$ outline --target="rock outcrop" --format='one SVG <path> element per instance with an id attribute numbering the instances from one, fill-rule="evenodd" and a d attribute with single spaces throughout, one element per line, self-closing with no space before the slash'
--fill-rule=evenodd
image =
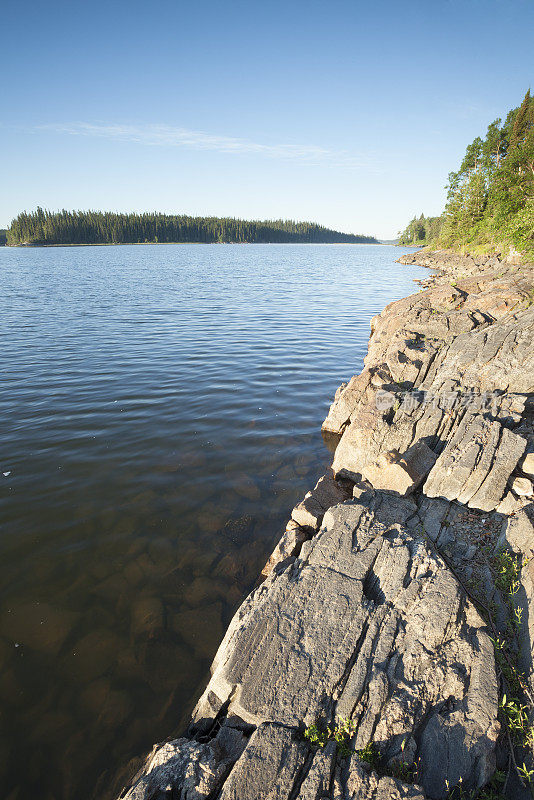
<path id="1" fill-rule="evenodd" d="M 422 489 L 427 496 L 459 500 L 473 508 L 490 511 L 496 508 L 505 494 L 509 478 L 528 447 L 528 439 L 516 430 L 523 416 L 525 404 L 534 383 L 534 311 L 531 307 L 533 286 L 532 269 L 502 268 L 499 272 L 458 279 L 454 284 L 438 282 L 423 292 L 388 306 L 373 322 L 373 330 L 363 372 L 351 380 L 336 397 L 323 426 L 325 430 L 342 434 L 333 462 L 335 476 L 356 477 L 362 475 L 380 488 L 388 454 L 394 452 L 399 459 L 410 453 L 415 445 L 425 444 L 438 456 Z M 399 475 L 398 487 L 393 480 L 391 487 L 404 494 L 405 480 Z"/>
<path id="2" fill-rule="evenodd" d="M 467 257 L 425 253 L 411 257 L 444 271 L 445 275 L 425 281 L 428 289 L 387 307 L 374 321 L 364 370 L 338 389 L 323 430 L 340 435 L 331 469 L 294 509 L 285 532 L 262 573 L 263 580 L 239 608 L 214 659 L 210 682 L 198 703 L 186 735 L 157 747 L 122 796 L 131 800 L 195 799 L 226 800 L 444 800 L 460 782 L 465 792 L 482 788 L 492 777 L 499 759 L 502 765 L 499 712 L 500 675 L 492 641 L 497 623 L 480 615 L 485 605 L 502 601 L 488 555 L 504 544 L 524 559 L 517 600 L 524 612 L 519 636 L 521 665 L 527 681 L 533 677 L 534 607 L 534 530 L 532 526 L 534 329 L 533 270 L 486 258 L 482 264 Z M 508 797 L 520 797 L 523 788 L 518 777 L 507 780 Z"/>
<path id="3" fill-rule="evenodd" d="M 393 771 L 400 762 L 416 771 L 420 796 L 440 798 L 461 779 L 468 788 L 478 788 L 490 778 L 495 767 L 495 744 L 499 729 L 497 718 L 497 685 L 492 646 L 484 623 L 438 555 L 432 552 L 422 536 L 409 530 L 404 523 L 417 511 L 414 503 L 377 492 L 366 505 L 353 500 L 331 507 L 318 534 L 302 548 L 300 556 L 280 567 L 244 602 L 229 629 L 214 660 L 212 678 L 195 711 L 190 733 L 206 741 L 205 745 L 180 739 L 153 755 L 150 769 L 126 797 L 140 798 L 148 781 L 169 782 L 168 774 L 176 774 L 185 788 L 190 780 L 184 761 L 188 759 L 197 782 L 195 797 L 208 797 L 219 779 L 220 798 L 317 797 L 302 787 L 321 783 L 330 793 L 336 762 L 334 750 L 313 756 L 302 736 L 304 729 L 320 720 L 330 722 L 340 717 L 355 720 L 353 748 L 362 749 L 372 740 L 383 765 Z M 236 731 L 251 737 L 228 775 L 226 752 L 214 766 L 214 748 Z M 359 797 L 374 798 L 379 779 L 365 776 Z"/>

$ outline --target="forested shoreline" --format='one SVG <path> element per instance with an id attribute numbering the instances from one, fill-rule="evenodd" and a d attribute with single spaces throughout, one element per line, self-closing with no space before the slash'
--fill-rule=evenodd
<path id="1" fill-rule="evenodd" d="M 510 110 L 504 122 L 498 118 L 489 125 L 484 139 L 477 137 L 468 147 L 458 171 L 449 173 L 447 203 L 442 216 L 413 218 L 400 236 L 399 245 L 427 245 L 437 248 L 449 248 L 474 252 L 502 252 L 512 247 L 529 258 L 534 258 L 534 99 L 528 90 L 520 107 Z"/>
<path id="2" fill-rule="evenodd" d="M 442 225 L 442 216 L 432 217 L 426 217 L 423 213 L 418 217 L 414 217 L 400 235 L 398 244 L 402 246 L 424 246 L 433 242 L 438 238 Z"/>
<path id="3" fill-rule="evenodd" d="M 378 243 L 373 236 L 346 234 L 310 222 L 295 222 L 290 220 L 252 221 L 231 218 L 197 217 L 156 213 L 130 214 L 93 211 L 68 211 L 52 212 L 38 207 L 34 212 L 23 212 L 16 217 L 7 231 L 7 245 L 18 245 L 123 244 L 200 242 L 206 243 Z"/>

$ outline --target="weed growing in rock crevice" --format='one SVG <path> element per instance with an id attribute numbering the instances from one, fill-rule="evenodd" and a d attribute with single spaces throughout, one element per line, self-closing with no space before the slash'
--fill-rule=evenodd
<path id="1" fill-rule="evenodd" d="M 318 748 L 324 748 L 330 740 L 336 742 L 337 752 L 343 757 L 350 755 L 350 751 L 349 742 L 356 729 L 356 722 L 347 717 L 347 719 L 339 718 L 333 726 L 320 727 L 318 723 L 308 727 L 304 732 L 304 738 L 307 739 L 312 746 Z"/>
<path id="2" fill-rule="evenodd" d="M 345 719 L 339 718 L 333 726 L 329 725 L 322 726 L 318 723 L 309 726 L 304 732 L 304 738 L 315 748 L 323 748 L 331 741 L 335 741 L 337 753 L 343 758 L 351 755 L 350 741 L 356 730 L 356 721 L 349 718 Z M 409 783 L 414 783 L 416 772 L 416 766 L 403 761 L 398 761 L 388 765 L 387 767 L 383 764 L 381 754 L 373 741 L 369 741 L 366 747 L 355 752 L 361 762 L 365 762 L 380 775 L 388 775 Z"/>
<path id="3" fill-rule="evenodd" d="M 507 727 L 510 732 L 513 742 L 519 746 L 525 746 L 533 742 L 533 730 L 529 724 L 528 711 L 528 706 L 522 703 L 516 698 L 509 698 L 504 694 L 499 703 L 499 707 L 503 714 Z"/>
<path id="4" fill-rule="evenodd" d="M 362 750 L 356 751 L 358 756 L 360 760 L 365 762 L 369 764 L 371 768 L 377 770 L 379 766 L 380 760 L 380 755 L 375 745 L 372 741 L 369 741 L 367 745 Z"/>
<path id="5" fill-rule="evenodd" d="M 521 565 L 519 557 L 508 550 L 504 549 L 498 552 L 494 559 L 493 567 L 496 574 L 495 583 L 497 587 L 510 601 L 518 591 L 520 586 L 520 581 Z"/>

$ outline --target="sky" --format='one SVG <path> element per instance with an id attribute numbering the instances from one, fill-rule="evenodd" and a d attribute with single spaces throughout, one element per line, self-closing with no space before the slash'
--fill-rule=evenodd
<path id="1" fill-rule="evenodd" d="M 0 227 L 6 227 L 18 212 L 37 208 L 150 211 L 263 219 L 284 218 L 313 221 L 343 231 L 393 239 L 415 214 L 435 215 L 442 211 L 448 172 L 457 168 L 467 144 L 493 120 L 519 104 L 534 79 L 532 47 L 534 0 L 291 0 L 204 2 L 115 0 L 26 2 L 3 1 L 0 58 L 0 144 L 2 155 Z"/>

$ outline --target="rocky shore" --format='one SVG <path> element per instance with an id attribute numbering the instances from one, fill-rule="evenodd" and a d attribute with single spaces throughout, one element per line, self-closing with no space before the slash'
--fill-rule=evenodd
<path id="1" fill-rule="evenodd" d="M 435 269 L 418 293 L 389 305 L 373 319 L 364 370 L 339 388 L 323 426 L 324 434 L 339 438 L 331 469 L 297 506 L 254 591 L 239 608 L 213 661 L 211 678 L 184 736 L 157 746 L 120 798 L 131 800 L 231 800 L 441 800 L 448 798 L 530 798 L 528 770 L 532 769 L 531 704 L 534 687 L 532 658 L 534 639 L 534 457 L 534 268 L 499 260 L 420 251 L 400 259 Z"/>

